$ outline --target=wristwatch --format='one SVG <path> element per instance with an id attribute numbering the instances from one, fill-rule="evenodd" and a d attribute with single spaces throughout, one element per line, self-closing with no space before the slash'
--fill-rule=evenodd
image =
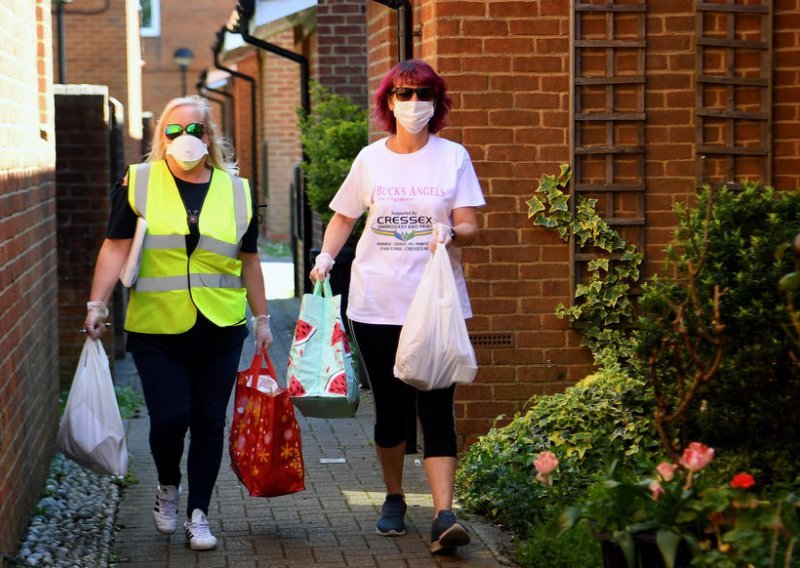
<path id="1" fill-rule="evenodd" d="M 457 235 L 456 234 L 455 230 L 451 225 L 450 230 L 451 241 L 455 241 Z"/>

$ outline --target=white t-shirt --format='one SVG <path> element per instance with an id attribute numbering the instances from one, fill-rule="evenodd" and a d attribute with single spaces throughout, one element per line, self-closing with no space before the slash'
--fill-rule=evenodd
<path id="1" fill-rule="evenodd" d="M 452 209 L 460 207 L 481 207 L 486 203 L 468 153 L 464 146 L 431 134 L 426 145 L 418 151 L 408 154 L 395 153 L 386 147 L 387 138 L 376 141 L 363 149 L 356 158 L 347 177 L 330 204 L 331 209 L 350 218 L 358 218 L 368 209 L 368 215 L 364 231 L 357 245 L 352 268 L 347 314 L 350 319 L 365 323 L 402 325 L 431 253 L 428 247 L 431 240 L 433 222 L 452 225 Z M 451 246 L 449 251 L 464 316 L 472 316 L 461 264 L 461 252 L 458 246 Z"/>

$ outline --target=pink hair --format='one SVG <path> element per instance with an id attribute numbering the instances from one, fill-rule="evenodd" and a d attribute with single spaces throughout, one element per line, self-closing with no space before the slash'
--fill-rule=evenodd
<path id="1" fill-rule="evenodd" d="M 429 132 L 436 133 L 446 126 L 445 118 L 451 107 L 453 101 L 446 93 L 446 84 L 443 78 L 429 65 L 424 61 L 413 59 L 400 62 L 386 74 L 374 96 L 375 106 L 374 117 L 383 130 L 396 134 L 396 123 L 392 112 L 389 108 L 389 100 L 391 96 L 391 89 L 397 86 L 407 86 L 430 87 L 434 88 L 434 114 L 428 125 Z"/>

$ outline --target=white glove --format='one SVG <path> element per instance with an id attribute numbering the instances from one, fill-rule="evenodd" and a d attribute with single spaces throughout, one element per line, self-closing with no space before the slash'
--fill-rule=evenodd
<path id="1" fill-rule="evenodd" d="M 105 303 L 101 301 L 91 301 L 87 303 L 87 314 L 84 323 L 84 328 L 80 331 L 84 331 L 93 339 L 99 339 L 107 327 L 105 321 L 109 314 L 109 311 Z"/>
<path id="2" fill-rule="evenodd" d="M 256 353 L 260 353 L 262 350 L 266 352 L 273 342 L 273 338 L 269 322 L 270 320 L 270 315 L 259 315 L 250 319 L 254 323 L 255 339 L 255 347 Z"/>
<path id="3" fill-rule="evenodd" d="M 329 254 L 321 251 L 317 256 L 315 261 L 315 265 L 311 272 L 310 277 L 312 281 L 322 281 L 327 278 L 335 262 Z"/>
<path id="4" fill-rule="evenodd" d="M 440 243 L 447 247 L 453 242 L 452 233 L 452 228 L 450 225 L 442 223 L 434 223 L 432 227 L 432 233 L 431 250 L 435 250 L 436 245 Z"/>

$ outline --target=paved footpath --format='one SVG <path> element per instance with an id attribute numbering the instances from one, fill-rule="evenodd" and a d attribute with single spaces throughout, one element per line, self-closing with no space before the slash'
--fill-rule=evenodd
<path id="1" fill-rule="evenodd" d="M 502 554 L 508 545 L 503 533 L 475 516 L 465 516 L 473 541 L 453 556 L 435 557 L 429 553 L 429 533 L 433 510 L 420 455 L 407 456 L 404 485 L 409 506 L 406 536 L 392 538 L 376 536 L 373 529 L 384 497 L 383 485 L 371 435 L 373 406 L 369 390 L 362 390 L 361 405 L 355 418 L 333 420 L 305 418 L 298 412 L 306 471 L 306 491 L 277 498 L 252 498 L 230 470 L 227 445 L 209 514 L 210 525 L 219 542 L 216 551 L 196 553 L 186 547 L 181 527 L 171 538 L 159 535 L 154 529 L 151 514 L 157 480 L 148 444 L 148 421 L 145 408 L 126 422 L 131 473 L 138 482 L 126 487 L 117 517 L 118 531 L 113 552 L 120 566 L 171 568 L 201 566 L 205 568 L 404 567 L 490 567 L 514 565 Z M 275 342 L 269 352 L 279 374 L 286 360 L 299 307 L 299 299 L 269 300 Z M 139 386 L 135 369 L 129 357 L 116 363 L 117 382 Z M 253 351 L 249 340 L 241 360 L 248 366 Z M 344 458 L 346 463 L 321 463 L 322 458 Z M 185 511 L 185 495 L 181 502 L 181 519 Z"/>

